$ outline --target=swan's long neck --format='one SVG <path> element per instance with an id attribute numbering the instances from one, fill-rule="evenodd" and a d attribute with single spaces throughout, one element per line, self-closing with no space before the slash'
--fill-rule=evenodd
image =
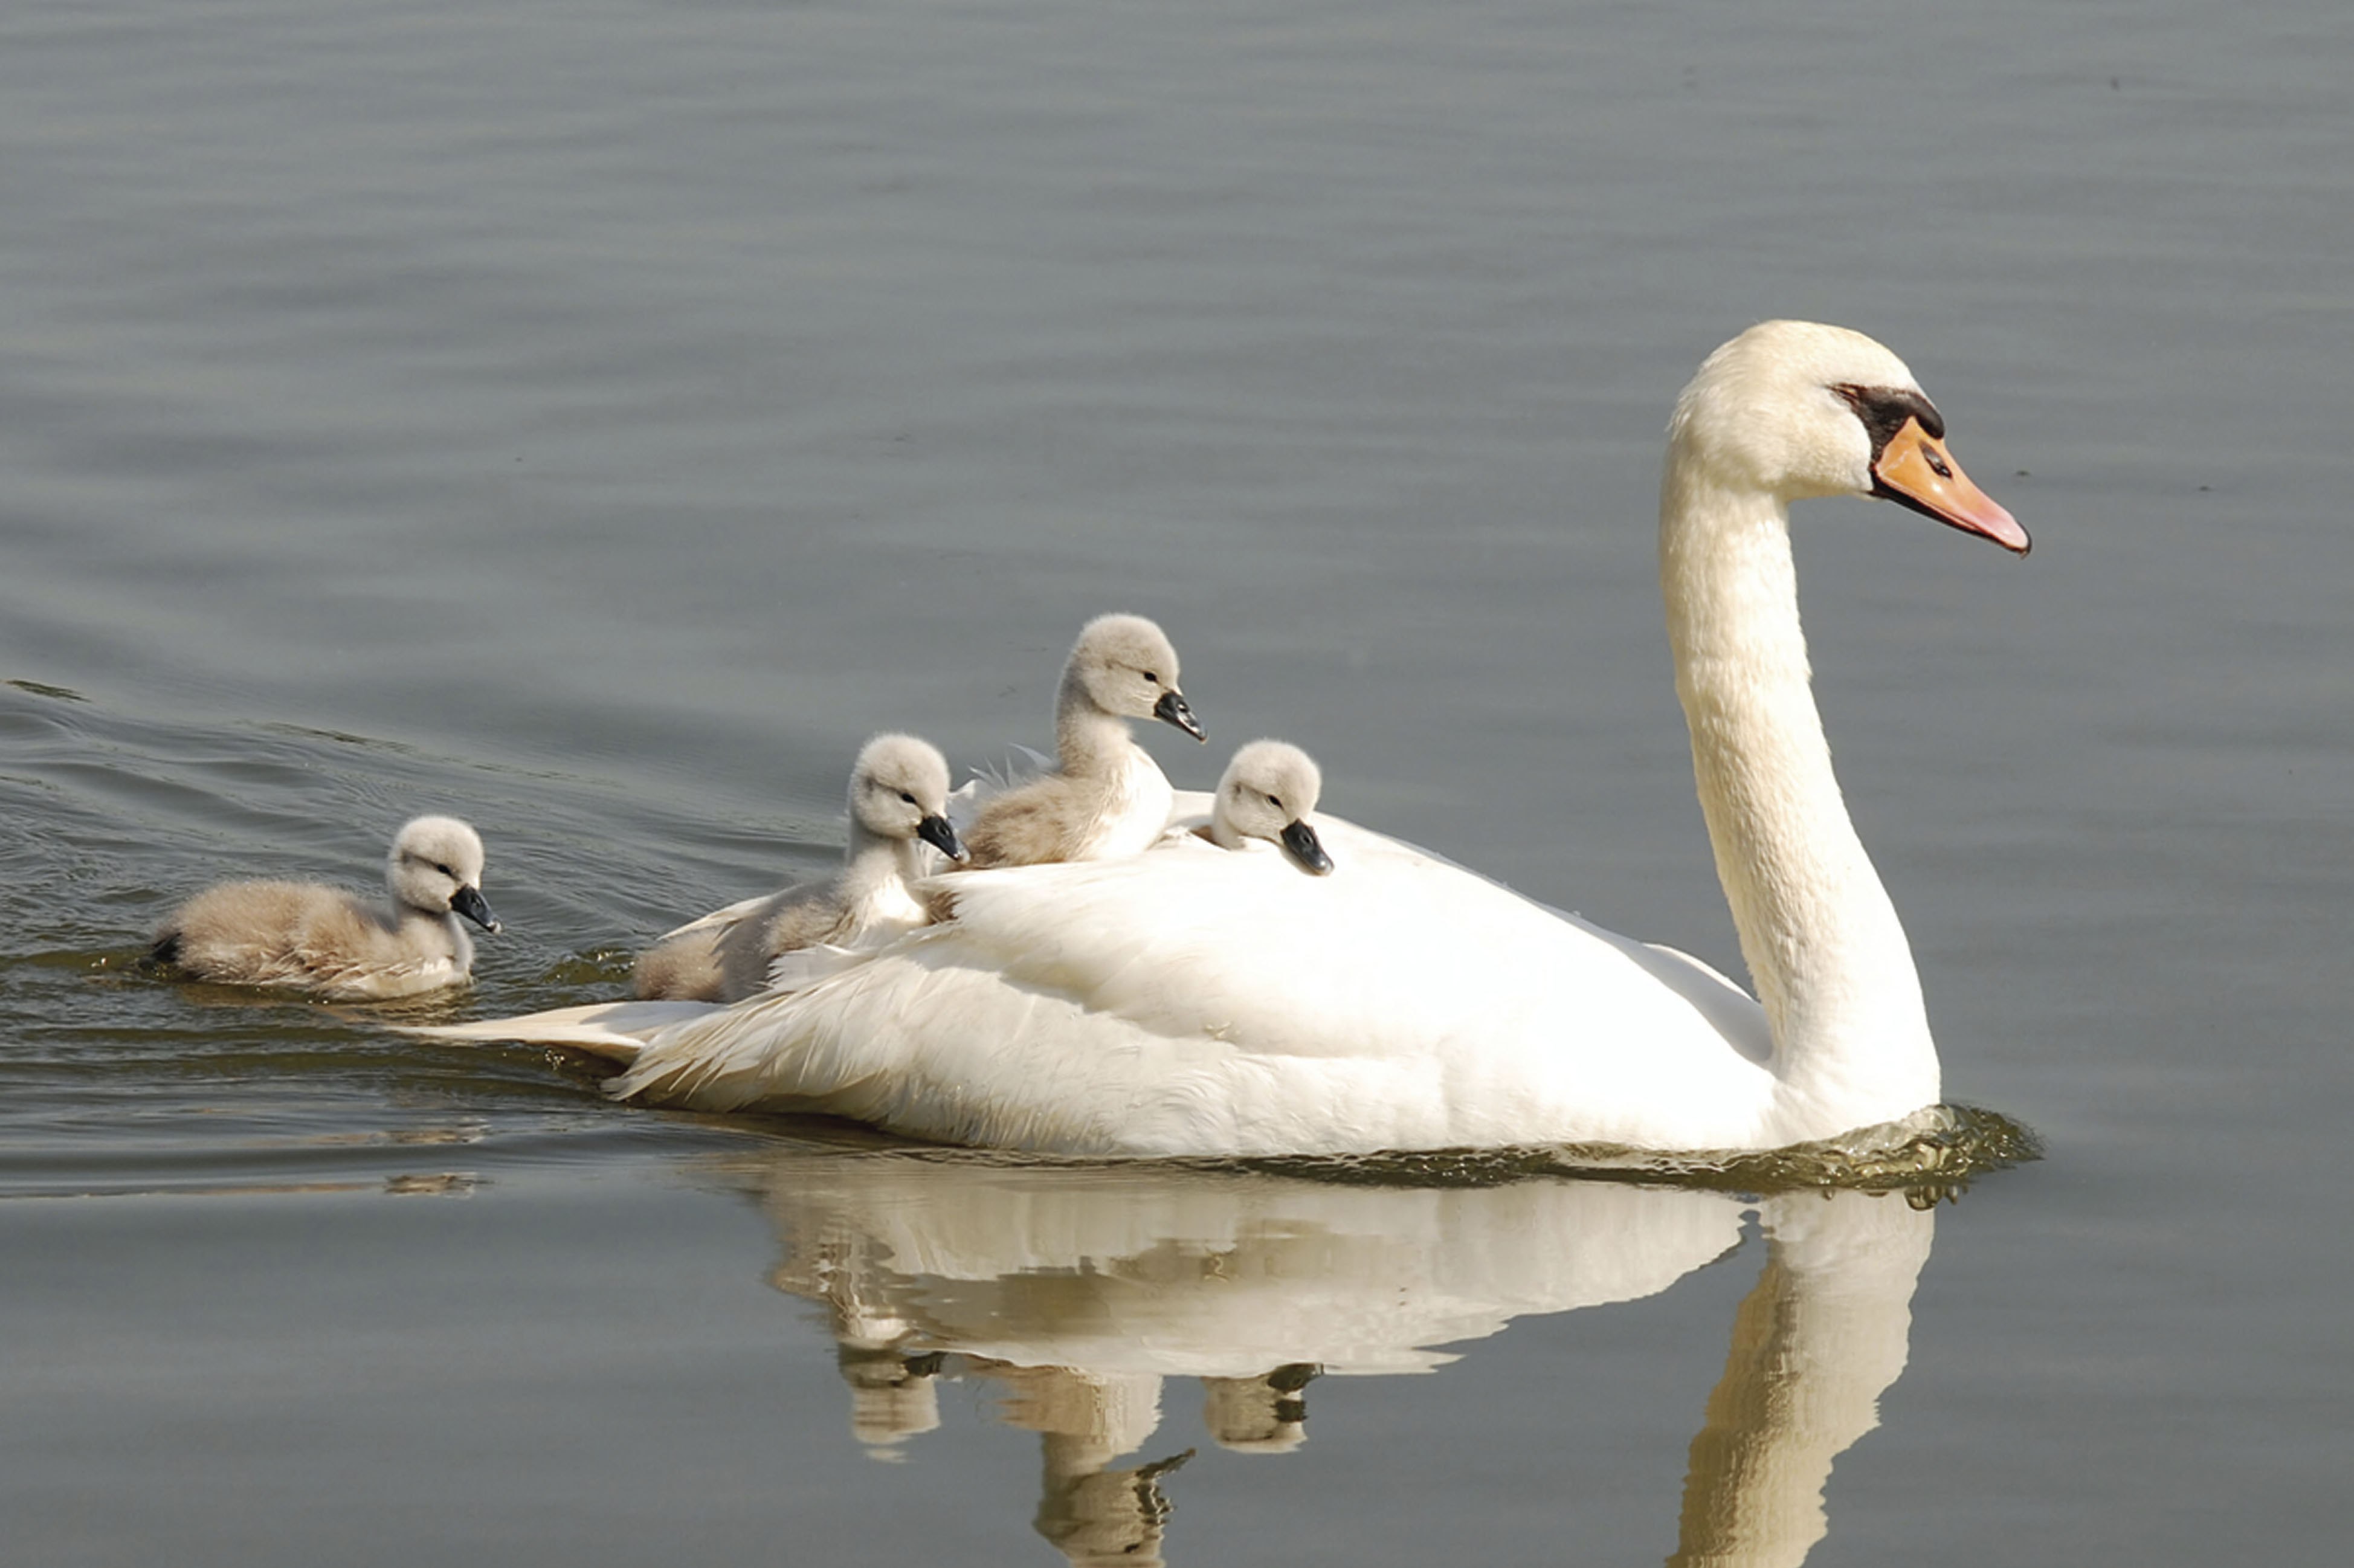
<path id="1" fill-rule="evenodd" d="M 1681 440 L 1671 447 L 1661 507 L 1661 575 L 1681 698 L 1690 727 L 1699 796 L 1741 946 L 1775 1040 L 1774 1071 L 1783 1110 L 1831 1131 L 1900 1116 L 1938 1101 L 1937 1066 L 1915 969 L 1900 920 L 1847 814 L 1816 705 L 1797 601 L 1786 505 L 1778 497 L 1714 481 L 1690 461 Z"/>

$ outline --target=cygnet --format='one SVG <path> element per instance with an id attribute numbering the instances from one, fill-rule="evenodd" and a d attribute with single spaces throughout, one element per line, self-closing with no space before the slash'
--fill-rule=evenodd
<path id="1" fill-rule="evenodd" d="M 1262 739 L 1245 746 L 1235 754 L 1218 785 L 1207 835 L 1225 849 L 1240 849 L 1246 837 L 1277 842 L 1297 865 L 1314 875 L 1331 874 L 1334 864 L 1307 819 L 1320 797 L 1320 772 L 1314 761 L 1300 748 L 1279 740 Z"/>
<path id="2" fill-rule="evenodd" d="M 966 835 L 974 867 L 989 867 L 1117 858 L 1141 852 L 1166 828 L 1174 802 L 1172 790 L 1157 763 L 1129 736 L 1129 718 L 1158 718 L 1203 741 L 1207 737 L 1179 687 L 1178 655 L 1157 624 L 1138 615 L 1111 613 L 1085 626 L 1066 664 L 1056 702 L 1057 770 L 986 800 Z"/>
<path id="3" fill-rule="evenodd" d="M 909 889 L 909 882 L 930 873 L 926 844 L 958 863 L 966 859 L 966 849 L 946 816 L 949 785 L 949 767 L 938 748 L 911 736 L 886 733 L 869 741 L 856 758 L 849 788 L 850 840 L 842 869 L 822 885 L 801 885 L 722 909 L 673 931 L 641 958 L 635 970 L 636 995 L 644 1000 L 737 1001 L 769 989 L 778 959 L 806 948 L 868 947 L 928 922 L 926 907 Z"/>
<path id="4" fill-rule="evenodd" d="M 219 885 L 186 902 L 160 927 L 151 958 L 207 981 L 296 991 L 336 1001 L 371 1001 L 412 996 L 469 980 L 474 948 L 459 916 L 493 933 L 500 929 L 480 889 L 485 856 L 480 837 L 468 823 L 446 816 L 422 816 L 407 822 L 397 834 L 387 863 L 389 909 L 343 889 L 313 884 L 251 880 Z"/>

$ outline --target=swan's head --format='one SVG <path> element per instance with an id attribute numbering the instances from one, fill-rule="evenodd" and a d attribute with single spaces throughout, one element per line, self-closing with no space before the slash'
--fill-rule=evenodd
<path id="1" fill-rule="evenodd" d="M 1963 531 L 1984 536 L 2024 555 L 2030 538 L 2010 514 L 1968 479 L 1946 448 L 1944 420 L 1902 361 L 1874 340 L 1848 329 L 1811 323 L 1770 320 L 1723 344 L 1708 357 L 1679 399 L 1670 428 L 1670 468 L 1684 465 L 1729 488 L 1771 494 L 1783 501 L 1834 494 L 1861 494 L 1892 500 Z"/>
<path id="2" fill-rule="evenodd" d="M 901 734 L 884 734 L 870 739 L 856 758 L 849 791 L 849 807 L 854 821 L 867 832 L 880 838 L 901 841 L 920 839 L 960 864 L 970 857 L 946 814 L 950 785 L 949 766 L 941 753 L 925 740 Z"/>
<path id="3" fill-rule="evenodd" d="M 1298 866 L 1318 876 L 1331 873 L 1334 865 L 1307 819 L 1320 797 L 1320 772 L 1311 758 L 1298 747 L 1277 740 L 1257 740 L 1237 750 L 1216 789 L 1212 823 L 1212 839 L 1228 848 L 1239 847 L 1240 838 L 1257 838 L 1279 844 Z"/>
<path id="4" fill-rule="evenodd" d="M 434 915 L 455 912 L 492 933 L 501 929 L 481 891 L 485 853 L 478 833 L 464 821 L 443 816 L 422 816 L 407 822 L 398 832 L 387 860 L 387 885 L 398 905 Z"/>
<path id="5" fill-rule="evenodd" d="M 1108 614 L 1093 620 L 1084 628 L 1066 665 L 1065 685 L 1076 684 L 1097 709 L 1122 717 L 1155 717 L 1203 741 L 1207 737 L 1180 689 L 1178 659 L 1172 644 L 1154 621 L 1132 614 Z"/>

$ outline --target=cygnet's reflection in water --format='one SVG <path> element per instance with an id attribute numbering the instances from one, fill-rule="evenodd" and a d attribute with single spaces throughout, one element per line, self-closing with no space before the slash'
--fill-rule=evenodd
<path id="1" fill-rule="evenodd" d="M 1495 1185 L 1398 1189 L 1222 1170 L 1017 1164 L 974 1156 L 902 1151 L 795 1153 L 726 1172 L 758 1193 L 781 1239 L 778 1288 L 825 1305 L 837 1340 L 855 1437 L 885 1458 L 938 1425 L 937 1383 L 950 1376 L 993 1383 L 1005 1423 L 1041 1434 L 1044 1476 L 1035 1527 L 1073 1563 L 1160 1563 L 1170 1511 L 1161 1483 L 1191 1450 L 1115 1469 L 1115 1461 L 1142 1451 L 1159 1425 L 1164 1379 L 1198 1379 L 1210 1436 L 1234 1452 L 1278 1456 L 1301 1445 L 1314 1376 L 1424 1372 L 1457 1358 L 1440 1348 L 1493 1336 L 1515 1318 L 1647 1298 L 1736 1247 L 1753 1213 L 1766 1235 L 1765 1268 L 1732 1323 L 1730 1357 L 1691 1447 L 1675 1563 L 1797 1564 L 1827 1531 L 1822 1492 L 1834 1457 L 1877 1424 L 1877 1399 L 1905 1365 L 1911 1295 L 1932 1243 L 1933 1213 L 1901 1196 L 1812 1190 L 1753 1200 L 1714 1192 L 1535 1177 Z"/>

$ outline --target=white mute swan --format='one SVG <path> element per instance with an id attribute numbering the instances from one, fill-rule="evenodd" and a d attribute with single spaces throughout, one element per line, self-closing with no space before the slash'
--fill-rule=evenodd
<path id="1" fill-rule="evenodd" d="M 1177 654 L 1159 625 L 1140 616 L 1111 613 L 1086 625 L 1066 662 L 1056 703 L 1057 770 L 987 800 L 965 833 L 974 868 L 1104 859 L 1134 854 L 1153 842 L 1169 823 L 1174 795 L 1161 768 L 1129 737 L 1128 718 L 1157 717 L 1202 741 L 1207 737 L 1180 690 Z"/>
<path id="2" fill-rule="evenodd" d="M 1332 863 L 1308 819 L 1320 798 L 1320 769 L 1302 749 L 1281 741 L 1262 738 L 1236 750 L 1214 792 L 1213 812 L 1204 832 L 1212 842 L 1230 851 L 1246 849 L 1246 840 L 1257 839 L 1278 845 L 1303 870 L 1320 876 L 1332 871 Z"/>
<path id="3" fill-rule="evenodd" d="M 297 991 L 340 1001 L 407 997 L 467 981 L 474 950 L 459 916 L 495 933 L 500 928 L 480 890 L 485 857 L 479 835 L 464 821 L 443 816 L 422 816 L 405 823 L 395 839 L 386 865 L 392 906 L 387 909 L 344 890 L 321 885 L 254 880 L 219 885 L 196 895 L 175 910 L 158 929 L 151 958 L 207 981 Z"/>
<path id="4" fill-rule="evenodd" d="M 912 736 L 884 733 L 867 741 L 855 760 L 848 790 L 850 834 L 843 868 L 823 885 L 797 886 L 727 906 L 668 933 L 637 962 L 634 983 L 640 999 L 736 1001 L 769 989 L 771 967 L 785 954 L 816 947 L 872 947 L 928 922 L 928 913 L 908 885 L 929 872 L 925 844 L 959 863 L 967 853 L 947 817 L 950 770 L 938 748 Z"/>
<path id="5" fill-rule="evenodd" d="M 1943 422 L 1900 360 L 1871 339 L 1836 327 L 1778 321 L 1754 327 L 1712 354 L 1680 399 L 1670 424 L 1660 512 L 1661 580 L 1703 812 L 1758 1000 L 1694 959 L 1564 916 L 1394 840 L 1325 817 L 1334 873 L 1309 878 L 1272 855 L 1216 853 L 1183 834 L 1129 860 L 958 874 L 955 922 L 917 932 L 807 989 L 718 1011 L 626 1003 L 461 1027 L 457 1035 L 573 1043 L 630 1063 L 612 1093 L 702 1108 L 816 1109 L 936 1140 L 1079 1154 L 1277 1155 L 1592 1142 L 1679 1152 L 1774 1149 L 1899 1119 L 1938 1102 L 1939 1070 L 1910 952 L 1893 909 L 1846 815 L 1809 685 L 1787 528 L 1789 501 L 1835 493 L 1881 495 L 2023 554 L 2027 534 L 1963 475 L 1943 446 Z"/>

